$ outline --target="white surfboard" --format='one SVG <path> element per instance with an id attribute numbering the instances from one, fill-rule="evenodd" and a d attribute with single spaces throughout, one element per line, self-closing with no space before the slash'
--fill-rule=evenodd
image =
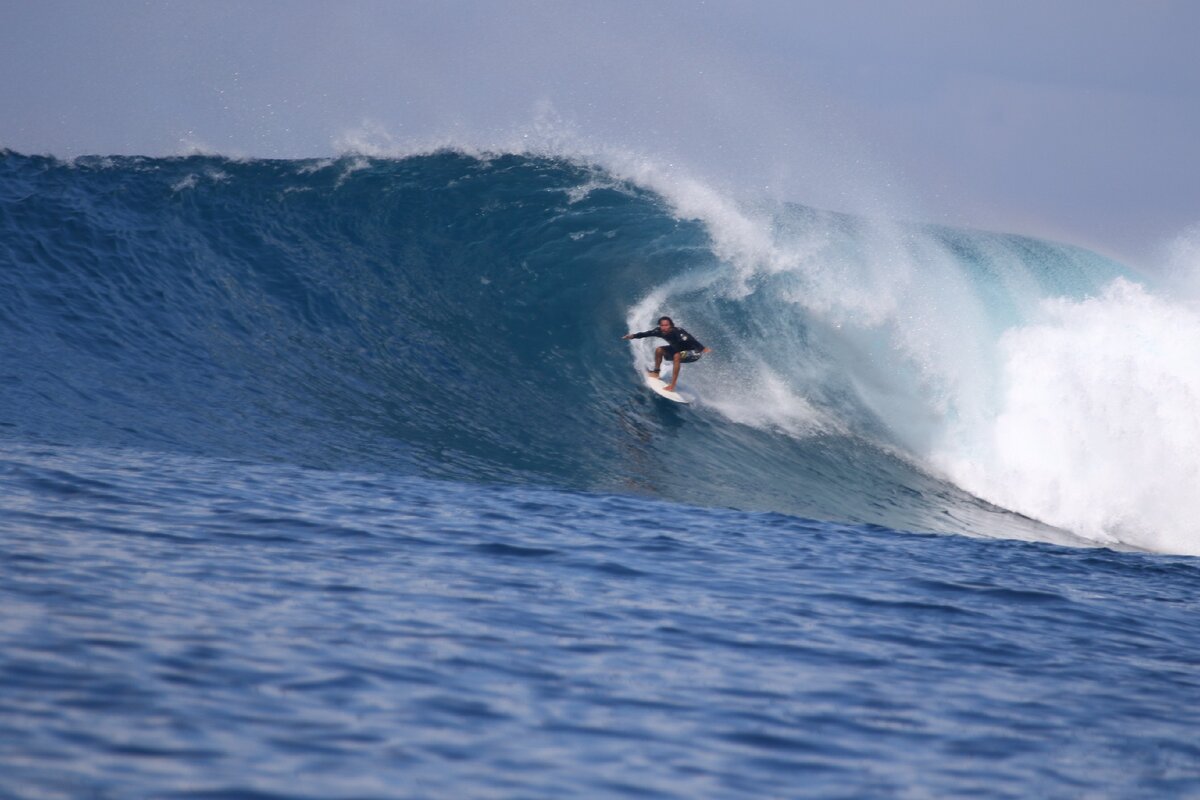
<path id="1" fill-rule="evenodd" d="M 659 377 L 655 377 L 645 372 L 642 372 L 646 385 L 659 395 L 663 397 L 678 403 L 687 404 L 691 402 L 694 398 L 691 394 L 681 389 L 674 391 L 669 391 L 666 389 L 667 383 Z"/>

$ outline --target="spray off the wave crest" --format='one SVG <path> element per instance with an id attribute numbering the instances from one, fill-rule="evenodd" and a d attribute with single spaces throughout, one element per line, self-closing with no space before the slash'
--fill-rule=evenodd
<path id="1" fill-rule="evenodd" d="M 693 371 L 689 378 L 710 405 L 733 421 L 802 436 L 848 431 L 898 449 L 982 499 L 1099 542 L 1173 553 L 1200 554 L 1200 366 L 1200 313 L 1184 299 L 1164 294 L 1116 263 L 1084 250 L 1016 237 L 892 223 L 785 206 L 747 209 L 659 185 L 677 213 L 704 221 L 726 272 L 679 279 L 647 296 L 630 311 L 631 323 L 658 310 L 721 327 L 737 367 Z M 1188 254 L 1190 238 L 1174 246 L 1176 284 Z M 755 319 L 751 326 L 729 322 L 731 305 Z"/>

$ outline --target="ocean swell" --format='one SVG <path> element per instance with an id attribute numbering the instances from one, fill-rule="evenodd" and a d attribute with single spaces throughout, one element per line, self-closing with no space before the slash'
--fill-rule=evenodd
<path id="1" fill-rule="evenodd" d="M 548 156 L 441 151 L 408 157 L 242 162 L 213 156 L 59 160 L 0 154 L 0 310 L 4 435 L 24 440 L 111 445 L 337 468 L 371 468 L 443 477 L 650 494 L 690 502 L 771 510 L 900 528 L 1073 541 L 1060 527 L 1099 542 L 1182 552 L 1200 549 L 1186 518 L 1194 502 L 1197 390 L 1185 367 L 1198 362 L 1186 345 L 1165 346 L 1196 326 L 1193 313 L 1153 294 L 1121 266 L 1086 251 L 1019 237 L 862 219 L 790 205 L 744 205 L 695 182 Z M 622 332 L 648 327 L 658 313 L 670 313 L 716 351 L 683 376 L 701 401 L 687 410 L 666 406 L 642 390 L 635 371 L 649 357 L 646 343 L 620 343 Z M 1160 488 L 1170 493 L 1169 512 L 1154 512 Z M 1129 482 L 1158 466 L 1165 481 Z"/>

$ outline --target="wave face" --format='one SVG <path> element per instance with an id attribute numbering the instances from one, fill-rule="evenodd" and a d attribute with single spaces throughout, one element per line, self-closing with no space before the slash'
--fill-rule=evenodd
<path id="1" fill-rule="evenodd" d="M 1113 263 L 1088 252 L 1019 237 L 875 222 L 788 205 L 748 209 L 699 186 L 549 157 L 442 152 L 396 159 L 344 158 L 326 161 L 235 161 L 218 157 L 81 159 L 70 162 L 0 153 L 0 421 L 7 436 L 25 440 L 108 445 L 334 468 L 379 469 L 437 477 L 622 492 L 902 528 L 1071 541 L 1057 525 L 1094 540 L 1183 552 L 1200 550 L 1183 520 L 1194 501 L 1178 484 L 1177 507 L 1150 514 L 1157 484 L 1144 473 L 1156 457 L 1183 476 L 1197 467 L 1197 388 L 1176 366 L 1188 353 L 1143 360 L 1120 332 L 1133 329 L 1143 345 L 1197 325 L 1192 313 L 1171 307 L 1176 327 L 1162 321 L 1162 305 Z M 636 372 L 653 345 L 619 341 L 625 330 L 646 328 L 666 312 L 716 350 L 682 378 L 701 398 L 686 410 L 662 403 L 643 390 Z M 1132 380 L 1169 388 L 1174 428 L 1155 430 L 1156 396 L 1115 377 L 1125 359 L 1139 364 Z M 1104 429 L 1136 412 L 1137 459 Z M 1100 438 L 1105 467 L 1090 463 Z"/>

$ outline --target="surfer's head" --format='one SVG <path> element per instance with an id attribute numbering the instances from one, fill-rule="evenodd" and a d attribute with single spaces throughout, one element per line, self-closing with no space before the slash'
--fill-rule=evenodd
<path id="1" fill-rule="evenodd" d="M 667 316 L 659 317 L 658 324 L 659 329 L 664 332 L 669 331 L 674 327 L 672 319 Z"/>

